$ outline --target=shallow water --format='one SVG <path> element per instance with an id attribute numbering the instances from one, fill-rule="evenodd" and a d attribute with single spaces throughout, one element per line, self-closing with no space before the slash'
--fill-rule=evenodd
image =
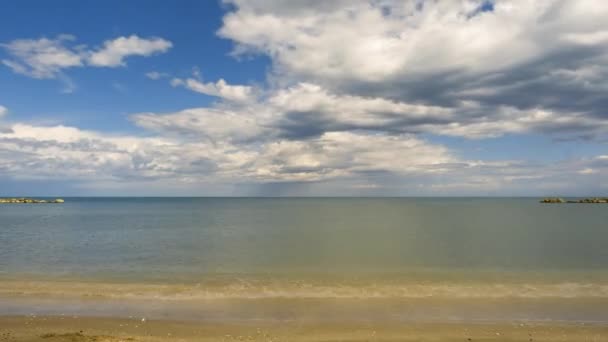
<path id="1" fill-rule="evenodd" d="M 34 296 L 102 299 L 110 302 L 122 299 L 173 302 L 220 300 L 367 300 L 381 303 L 430 299 L 446 302 L 468 300 L 520 300 L 552 302 L 540 307 L 561 307 L 608 299 L 608 206 L 569 204 L 541 204 L 530 198 L 403 198 L 376 199 L 322 198 L 257 199 L 236 198 L 69 198 L 63 205 L 0 205 L 0 299 L 13 301 Z M 606 310 L 593 307 L 592 314 L 580 312 L 579 319 L 606 320 Z M 400 315 L 402 309 L 394 308 L 390 315 Z"/>

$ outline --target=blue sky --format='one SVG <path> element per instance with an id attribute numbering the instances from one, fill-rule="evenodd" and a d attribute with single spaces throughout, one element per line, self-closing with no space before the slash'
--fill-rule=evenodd
<path id="1" fill-rule="evenodd" d="M 245 59 L 240 61 L 227 56 L 233 48 L 229 40 L 219 38 L 215 33 L 221 27 L 223 10 L 218 2 L 184 1 L 178 6 L 166 1 L 112 1 L 101 3 L 85 1 L 63 1 L 60 5 L 37 1 L 24 1 L 11 4 L 7 3 L 0 4 L 0 9 L 3 16 L 0 41 L 5 43 L 16 39 L 39 38 L 43 37 L 52 38 L 62 34 L 74 34 L 77 44 L 98 45 L 108 39 L 135 34 L 142 37 L 162 37 L 174 43 L 170 53 L 128 61 L 127 67 L 113 68 L 75 68 L 65 72 L 64 76 L 73 82 L 75 89 L 73 93 L 60 96 L 65 86 L 61 80 L 54 79 L 39 81 L 16 75 L 7 67 L 0 68 L 0 91 L 3 95 L 3 105 L 10 108 L 15 117 L 27 120 L 61 121 L 61 123 L 98 130 L 119 131 L 134 129 L 128 122 L 128 113 L 147 111 L 174 111 L 187 107 L 207 105 L 214 99 L 173 88 L 164 83 L 150 81 L 144 73 L 154 70 L 169 72 L 173 75 L 190 75 L 194 67 L 202 70 L 205 78 L 214 79 L 223 78 L 233 83 L 246 83 L 264 80 L 268 63 L 266 58 Z M 32 96 L 39 100 L 31 101 Z"/>
<path id="2" fill-rule="evenodd" d="M 34 1 L 0 2 L 0 191 L 8 195 L 41 195 L 300 196 L 484 196 L 603 195 L 608 189 L 608 95 L 608 40 L 607 7 L 601 0 L 528 2 L 523 0 L 468 0 L 460 2 L 408 1 L 227 0 L 221 1 L 99 1 L 65 1 L 57 3 Z"/>

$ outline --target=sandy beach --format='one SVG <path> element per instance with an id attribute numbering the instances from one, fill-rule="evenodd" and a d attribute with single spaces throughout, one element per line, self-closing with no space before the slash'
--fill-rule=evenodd
<path id="1" fill-rule="evenodd" d="M 565 325 L 531 324 L 516 323 L 510 324 L 414 324 L 397 325 L 375 324 L 312 324 L 286 323 L 276 324 L 260 323 L 232 324 L 228 325 L 194 322 L 129 319 L 101 318 L 26 316 L 12 317 L 0 317 L 0 341 L 29 342 L 50 341 L 67 342 L 96 341 L 100 342 L 137 341 L 608 341 L 608 326 L 577 324 Z"/>

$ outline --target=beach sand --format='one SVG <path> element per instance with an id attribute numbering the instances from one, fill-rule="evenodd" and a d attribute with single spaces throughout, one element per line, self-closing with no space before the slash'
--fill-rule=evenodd
<path id="1" fill-rule="evenodd" d="M 0 341 L 31 342 L 82 342 L 95 341 L 99 342 L 138 341 L 449 341 L 608 341 L 608 326 L 575 324 L 567 325 L 532 324 L 515 323 L 511 324 L 468 324 L 464 323 L 444 324 L 414 323 L 389 325 L 364 323 L 332 324 L 315 323 L 311 324 L 293 322 L 279 323 L 258 323 L 228 324 L 200 322 L 105 318 L 22 316 L 0 316 Z"/>

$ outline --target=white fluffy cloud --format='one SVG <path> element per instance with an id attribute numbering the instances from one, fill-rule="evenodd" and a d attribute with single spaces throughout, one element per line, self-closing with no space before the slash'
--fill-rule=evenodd
<path id="1" fill-rule="evenodd" d="M 172 47 L 171 42 L 161 38 L 156 38 L 144 39 L 134 35 L 127 37 L 120 37 L 113 40 L 105 41 L 103 48 L 93 52 L 88 57 L 88 64 L 95 66 L 107 67 L 125 66 L 124 58 L 131 56 L 149 56 L 154 54 L 163 53 Z"/>
<path id="2" fill-rule="evenodd" d="M 82 52 L 72 48 L 66 47 L 66 43 L 76 40 L 74 36 L 68 35 L 61 35 L 54 39 L 41 38 L 37 40 L 27 39 L 16 40 L 2 45 L 13 57 L 13 59 L 3 59 L 3 64 L 10 68 L 15 72 L 36 78 L 54 78 L 62 69 L 81 66 L 83 65 L 83 56 Z"/>
<path id="3" fill-rule="evenodd" d="M 389 172 L 402 175 L 431 172 L 435 171 L 437 165 L 450 162 L 454 159 L 444 147 L 430 144 L 411 136 L 389 136 L 357 132 L 330 132 L 313 139 L 303 141 L 283 140 L 274 141 L 266 145 L 261 154 L 254 164 L 256 175 L 264 180 L 271 181 L 283 180 L 300 181 L 320 180 L 328 178 L 356 176 L 357 174 L 375 172 Z"/>
<path id="4" fill-rule="evenodd" d="M 332 2 L 326 6 L 304 8 L 263 0 L 230 0 L 238 9 L 226 16 L 220 34 L 237 42 L 240 49 L 257 51 L 270 55 L 277 64 L 286 71 L 302 75 L 324 78 L 355 79 L 366 81 L 377 81 L 420 73 L 460 70 L 477 71 L 499 70 L 551 54 L 566 41 L 582 44 L 600 44 L 605 38 L 608 9 L 602 0 L 587 0 L 568 2 L 554 0 L 538 1 L 515 0 L 495 1 L 476 0 L 425 2 L 421 1 L 366 1 Z M 491 11 L 482 10 L 491 3 Z"/>
<path id="5" fill-rule="evenodd" d="M 14 124 L 8 131 L 0 132 L 0 173 L 18 179 L 60 179 L 81 180 L 89 182 L 114 182 L 123 183 L 131 181 L 150 181 L 161 179 L 183 182 L 199 181 L 213 177 L 217 168 L 230 169 L 230 163 L 238 163 L 237 158 L 226 155 L 221 147 L 210 148 L 207 144 L 194 142 L 186 143 L 168 138 L 144 138 L 132 136 L 112 136 L 65 126 L 37 126 L 22 124 Z"/>
<path id="6" fill-rule="evenodd" d="M 224 79 L 220 79 L 215 83 L 210 82 L 206 83 L 203 83 L 196 79 L 191 78 L 183 79 L 175 78 L 170 82 L 173 87 L 182 86 L 195 92 L 217 97 L 230 101 L 239 102 L 246 102 L 252 100 L 254 95 L 253 92 L 253 88 L 249 86 L 237 85 L 229 85 Z"/>
<path id="7" fill-rule="evenodd" d="M 168 179 L 189 182 L 223 181 L 227 182 L 292 181 L 322 180 L 364 172 L 385 171 L 404 173 L 424 172 L 436 165 L 453 160 L 445 148 L 429 144 L 410 136 L 396 137 L 353 132 L 331 133 L 306 141 L 272 140 L 261 144 L 241 145 L 228 139 L 222 139 L 218 141 L 178 140 L 174 137 L 158 138 L 144 138 L 128 136 L 109 136 L 65 126 L 54 126 L 48 127 L 16 124 L 7 132 L 0 132 L 0 172 L 16 178 L 76 179 L 102 181 L 127 181 L 131 179 Z M 208 126 L 200 130 L 210 130 L 209 135 L 221 137 L 239 130 L 233 126 L 233 132 L 218 132 Z M 140 124 L 151 125 L 149 117 L 139 117 Z M 233 123 L 216 126 L 223 130 Z"/>
<path id="8" fill-rule="evenodd" d="M 97 49 L 92 49 L 82 45 L 74 45 L 76 38 L 71 35 L 61 35 L 54 39 L 43 38 L 37 39 L 19 39 L 0 45 L 11 55 L 11 59 L 3 59 L 2 63 L 17 73 L 36 78 L 44 79 L 55 78 L 60 75 L 63 69 L 88 65 L 98 67 L 116 67 L 125 65 L 124 58 L 131 56 L 148 56 L 158 53 L 166 52 L 172 46 L 172 42 L 159 38 L 141 38 L 135 35 L 127 37 L 120 37 L 104 42 L 104 47 Z"/>
<path id="9" fill-rule="evenodd" d="M 597 191 L 608 187 L 603 180 L 608 174 L 608 156 L 569 159 L 551 163 L 532 163 L 516 160 L 491 162 L 458 158 L 445 147 L 425 141 L 412 135 L 388 135 L 365 132 L 335 132 L 304 140 L 272 139 L 257 143 L 243 143 L 226 139 L 215 141 L 187 139 L 169 134 L 158 137 L 114 136 L 62 126 L 39 126 L 23 124 L 13 124 L 8 131 L 0 131 L 0 175 L 21 180 L 42 179 L 48 181 L 69 179 L 74 182 L 80 182 L 93 191 L 99 191 L 112 186 L 126 187 L 143 182 L 153 194 L 156 186 L 190 184 L 190 191 L 196 191 L 198 185 L 245 184 L 276 184 L 346 182 L 349 193 L 411 194 L 529 194 L 531 190 L 539 194 L 551 194 L 556 192 Z M 329 194 L 322 189 L 311 194 Z M 227 132 L 212 132 L 222 137 Z"/>
<path id="10" fill-rule="evenodd" d="M 272 58 L 274 70 L 273 81 L 281 86 L 302 82 L 316 84 L 344 99 L 364 98 L 366 103 L 386 101 L 442 108 L 452 116 L 443 127 L 431 127 L 431 132 L 475 138 L 514 133 L 538 132 L 604 139 L 607 135 L 605 120 L 607 113 L 608 46 L 606 40 L 608 8 L 602 0 L 587 0 L 571 2 L 555 0 L 534 1 L 516 0 L 487 1 L 483 0 L 448 1 L 349 1 L 323 2 L 308 7 L 306 2 L 287 3 L 264 0 L 225 0 L 237 8 L 224 17 L 224 24 L 218 34 L 236 42 L 235 54 L 262 53 Z M 380 124 L 388 115 L 372 115 Z M 348 116 L 351 111 L 339 111 L 341 116 Z M 335 111 L 327 115 L 337 117 Z"/>
<path id="11" fill-rule="evenodd" d="M 9 110 L 5 107 L 1 105 L 0 106 L 0 118 L 2 118 L 8 111 Z"/>
<path id="12" fill-rule="evenodd" d="M 218 98 L 211 106 L 161 113 L 153 111 L 131 115 L 131 121 L 142 130 L 143 136 L 116 136 L 61 126 L 47 127 L 16 123 L 0 131 L 0 174 L 18 178 L 72 178 L 86 180 L 88 186 L 145 182 L 176 182 L 180 184 L 245 184 L 281 186 L 304 183 L 341 191 L 346 187 L 356 194 L 549 194 L 556 192 L 578 193 L 607 189 L 608 157 L 590 154 L 542 162 L 513 159 L 473 160 L 440 143 L 445 136 L 478 139 L 524 134 L 542 134 L 557 140 L 574 139 L 597 141 L 608 138 L 608 44 L 608 7 L 600 0 L 563 1 L 487 0 L 440 1 L 388 0 L 332 1 L 224 0 L 231 5 L 218 34 L 235 42 L 234 54 L 266 54 L 273 62 L 266 87 L 202 81 L 199 76 L 171 79 L 171 85 Z M 3 45 L 13 58 L 2 61 L 16 72 L 39 78 L 55 78 L 66 68 L 87 65 L 109 67 L 124 66 L 126 58 L 166 52 L 173 44 L 160 38 L 120 37 L 95 48 L 73 46 L 73 37 L 63 36 L 54 39 L 22 40 Z M 145 75 L 151 79 L 171 78 L 169 74 L 151 71 Z"/>
<path id="13" fill-rule="evenodd" d="M 193 108 L 174 113 L 159 114 L 155 113 L 142 113 L 134 115 L 131 119 L 141 127 L 165 135 L 175 136 L 185 140 L 205 140 L 218 143 L 240 141 L 250 141 L 259 139 L 267 133 L 261 121 L 270 119 L 263 117 L 262 113 L 247 109 L 241 110 L 226 108 Z"/>

